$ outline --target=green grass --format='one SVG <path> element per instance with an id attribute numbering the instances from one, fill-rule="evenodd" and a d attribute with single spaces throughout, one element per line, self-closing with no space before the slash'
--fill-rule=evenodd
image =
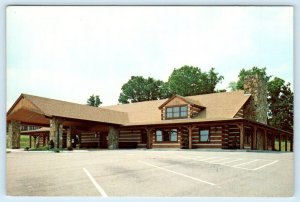
<path id="1" fill-rule="evenodd" d="M 282 141 L 281 144 L 281 151 L 285 151 L 285 141 Z M 275 141 L 275 150 L 278 151 L 279 151 L 279 142 L 277 141 Z M 287 145 L 287 151 L 290 151 L 290 143 L 288 140 Z"/>
<path id="2" fill-rule="evenodd" d="M 21 135 L 20 138 L 20 148 L 24 148 L 29 147 L 29 136 L 25 135 Z"/>

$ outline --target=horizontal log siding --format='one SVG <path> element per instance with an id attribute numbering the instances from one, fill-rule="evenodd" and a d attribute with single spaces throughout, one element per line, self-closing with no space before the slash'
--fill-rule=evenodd
<path id="1" fill-rule="evenodd" d="M 200 108 L 193 106 L 189 105 L 189 110 L 190 108 L 189 113 L 190 111 L 189 116 L 191 118 L 192 118 L 198 115 L 201 110 Z"/>
<path id="2" fill-rule="evenodd" d="M 235 114 L 234 118 L 244 118 L 244 112 L 243 107 Z"/>
<path id="3" fill-rule="evenodd" d="M 228 144 L 229 134 L 228 125 L 224 125 L 222 128 L 222 149 L 227 149 L 229 148 Z"/>
<path id="4" fill-rule="evenodd" d="M 199 132 L 200 128 L 194 128 L 192 132 L 192 147 L 195 148 L 222 148 L 222 127 L 220 126 L 216 127 L 209 127 L 210 131 L 210 141 L 208 142 L 200 142 L 199 139 Z"/>
<path id="5" fill-rule="evenodd" d="M 124 131 L 126 130 L 121 130 L 120 133 L 119 138 L 119 142 L 133 142 L 140 143 L 141 141 L 141 131 L 139 130 L 132 130 Z"/>
<path id="6" fill-rule="evenodd" d="M 80 136 L 80 143 L 81 147 L 93 147 L 97 148 L 100 141 L 99 139 L 99 135 L 96 135 L 96 137 L 95 137 L 95 133 L 81 133 Z"/>
<path id="7" fill-rule="evenodd" d="M 235 125 L 229 125 L 228 130 L 228 148 L 231 149 L 236 149 L 240 148 L 240 132 L 239 128 Z"/>

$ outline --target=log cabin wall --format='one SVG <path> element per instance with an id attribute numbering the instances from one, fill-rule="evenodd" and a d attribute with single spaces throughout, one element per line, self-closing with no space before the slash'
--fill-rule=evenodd
<path id="1" fill-rule="evenodd" d="M 95 132 L 88 132 L 84 133 L 81 133 L 80 136 L 80 147 L 97 148 L 99 147 L 100 139 L 99 134 L 95 135 Z M 65 138 L 66 140 L 66 135 Z"/>
<path id="2" fill-rule="evenodd" d="M 224 125 L 223 127 L 222 125 L 222 149 L 228 149 L 229 147 L 229 132 L 228 125 Z"/>
<path id="3" fill-rule="evenodd" d="M 189 111 L 188 117 L 192 118 L 196 116 L 200 113 L 201 109 L 198 107 L 193 106 L 189 104 L 188 107 L 188 113 Z"/>
<path id="4" fill-rule="evenodd" d="M 238 125 L 229 125 L 228 130 L 228 149 L 236 149 L 240 148 L 240 129 L 236 126 Z"/>
<path id="5" fill-rule="evenodd" d="M 222 148 L 222 127 L 220 126 L 215 126 L 211 127 L 197 127 L 193 129 L 192 134 L 192 148 Z M 200 129 L 209 129 L 209 141 L 207 142 L 200 142 L 200 140 L 199 133 Z"/>
<path id="6" fill-rule="evenodd" d="M 143 144 L 141 141 L 141 134 L 142 136 L 141 130 L 120 130 L 119 137 L 119 148 L 135 148 L 139 147 L 141 148 L 146 147 L 146 144 Z"/>

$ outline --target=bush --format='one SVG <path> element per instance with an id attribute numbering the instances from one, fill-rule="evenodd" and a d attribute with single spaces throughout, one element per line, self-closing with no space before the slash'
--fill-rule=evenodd
<path id="1" fill-rule="evenodd" d="M 72 151 L 73 149 L 70 145 L 67 149 L 67 150 Z"/>
<path id="2" fill-rule="evenodd" d="M 54 147 L 53 152 L 58 153 L 60 153 L 60 149 L 59 148 L 55 148 Z"/>
<path id="3" fill-rule="evenodd" d="M 45 147 L 32 148 L 28 148 L 29 151 L 45 151 L 49 150 L 48 146 L 43 146 Z"/>
<path id="4" fill-rule="evenodd" d="M 29 151 L 29 147 L 25 147 L 24 150 L 25 151 Z"/>

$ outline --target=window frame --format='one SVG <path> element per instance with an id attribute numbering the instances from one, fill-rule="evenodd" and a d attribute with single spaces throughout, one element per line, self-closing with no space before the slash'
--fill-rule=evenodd
<path id="1" fill-rule="evenodd" d="M 179 133 L 177 128 L 174 128 L 170 129 L 157 129 L 155 132 L 155 142 L 158 143 L 177 143 L 179 142 L 178 133 Z M 161 133 L 162 141 L 158 141 L 157 138 L 157 131 L 161 131 Z M 175 132 L 176 134 L 176 141 L 173 141 L 171 140 L 172 132 Z M 168 136 L 169 141 L 164 140 L 166 139 L 165 136 Z"/>
<path id="2" fill-rule="evenodd" d="M 165 119 L 178 119 L 187 118 L 188 116 L 188 105 L 172 105 L 174 106 L 169 106 L 167 107 L 166 105 L 165 110 Z M 177 107 L 179 108 L 179 112 L 174 112 L 174 108 L 178 108 Z M 178 117 L 174 117 L 174 113 L 179 113 L 179 116 Z M 184 107 L 186 107 L 186 111 L 184 111 L 180 110 Z M 187 114 L 184 116 L 180 115 L 184 112 Z M 168 117 L 168 114 L 172 114 L 172 117 Z M 168 112 L 168 109 L 171 109 L 171 112 Z"/>
<path id="3" fill-rule="evenodd" d="M 199 128 L 199 132 L 198 133 L 199 137 L 198 141 L 199 139 L 199 143 L 209 143 L 210 141 L 210 137 L 211 133 L 210 132 L 210 128 Z M 208 133 L 208 136 L 207 141 L 202 141 L 201 138 L 201 131 L 206 131 L 207 129 Z"/>

